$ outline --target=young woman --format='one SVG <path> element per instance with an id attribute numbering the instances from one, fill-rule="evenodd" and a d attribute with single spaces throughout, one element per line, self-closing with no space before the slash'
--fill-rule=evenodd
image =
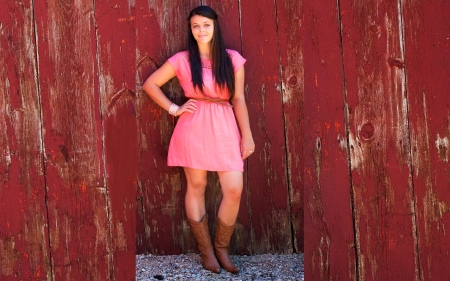
<path id="1" fill-rule="evenodd" d="M 214 10 L 207 6 L 199 6 L 191 11 L 188 18 L 189 33 L 188 50 L 174 55 L 149 77 L 144 84 L 143 88 L 153 100 L 171 114 L 179 118 L 171 139 L 168 156 L 168 166 L 183 166 L 187 181 L 187 191 L 185 197 L 186 214 L 200 251 L 204 268 L 217 273 L 220 273 L 220 265 L 227 271 L 235 273 L 239 271 L 228 255 L 228 248 L 238 214 L 241 195 L 243 188 L 243 161 L 254 152 L 255 146 L 250 128 L 247 108 L 244 96 L 244 64 L 246 60 L 237 52 L 225 48 L 217 15 Z M 221 186 L 223 197 L 219 207 L 215 238 L 213 247 L 208 228 L 205 204 L 205 191 L 207 183 L 207 171 L 217 171 Z M 188 101 L 180 106 L 172 103 L 159 88 L 175 76 L 179 79 Z"/>

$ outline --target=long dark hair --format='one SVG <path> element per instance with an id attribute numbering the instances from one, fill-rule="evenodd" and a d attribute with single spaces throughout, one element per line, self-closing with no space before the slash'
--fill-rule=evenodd
<path id="1" fill-rule="evenodd" d="M 229 55 L 226 50 L 216 12 L 208 6 L 199 6 L 191 11 L 188 18 L 188 43 L 190 67 L 194 88 L 198 87 L 203 94 L 202 65 L 198 45 L 191 31 L 190 19 L 195 15 L 206 17 L 214 21 L 214 26 L 213 37 L 211 43 L 212 73 L 216 83 L 222 88 L 227 88 L 231 99 L 234 97 L 235 90 L 234 83 L 234 69 Z"/>

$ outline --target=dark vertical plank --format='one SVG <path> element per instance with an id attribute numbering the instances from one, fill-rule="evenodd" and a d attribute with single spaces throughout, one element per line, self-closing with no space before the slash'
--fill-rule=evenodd
<path id="1" fill-rule="evenodd" d="M 2 4 L 0 11 L 0 75 L 0 280 L 47 280 L 51 278 L 50 251 L 48 243 L 47 212 L 45 202 L 45 187 L 41 128 L 40 107 L 37 76 L 36 49 L 32 1 L 19 2 L 14 0 Z"/>
<path id="2" fill-rule="evenodd" d="M 109 215 L 111 242 L 113 261 L 110 275 L 119 280 L 135 280 L 136 228 L 136 191 L 137 187 L 139 158 L 138 133 L 135 104 L 136 82 L 136 46 L 135 23 L 135 5 L 134 1 L 119 0 L 121 1 L 95 1 L 95 21 L 97 29 L 96 35 L 98 52 L 97 57 L 99 76 L 99 86 L 101 117 L 103 129 L 104 155 L 106 179 L 106 185 L 108 189 L 110 211 Z"/>
<path id="3" fill-rule="evenodd" d="M 302 176 L 303 166 L 303 138 L 304 124 L 303 120 L 304 88 L 303 39 L 302 19 L 303 13 L 303 8 L 302 1 L 276 1 L 279 50 L 281 75 L 282 83 L 280 86 L 282 91 L 283 105 L 283 117 L 285 125 L 286 146 L 287 156 L 287 170 L 288 178 L 289 196 L 291 212 L 291 226 L 293 229 L 293 247 L 296 253 L 303 252 L 304 235 L 303 232 L 304 227 L 303 196 L 304 186 Z"/>
<path id="4" fill-rule="evenodd" d="M 49 222 L 53 273 L 54 279 L 79 280 L 88 277 L 89 280 L 106 280 L 109 276 L 110 235 L 107 221 L 109 205 L 107 191 L 104 184 L 104 178 L 102 154 L 102 142 L 99 111 L 98 82 L 96 75 L 96 50 L 93 14 L 93 1 L 51 1 L 46 3 L 41 1 L 35 3 L 39 53 L 39 72 L 44 128 L 44 147 L 46 155 L 46 184 L 48 196 Z"/>
<path id="5" fill-rule="evenodd" d="M 181 168 L 167 166 L 167 155 L 169 143 L 176 120 L 150 99 L 142 89 L 142 85 L 149 75 L 154 71 L 176 52 L 185 49 L 187 23 L 186 19 L 191 5 L 187 3 L 180 9 L 180 2 L 173 1 L 137 1 L 136 18 L 137 69 L 138 73 L 137 90 L 138 95 L 137 104 L 139 127 L 140 157 L 140 180 L 142 192 L 139 209 L 142 213 L 139 217 L 140 225 L 136 234 L 141 237 L 138 241 L 138 253 L 147 252 L 154 254 L 178 254 L 184 251 L 184 239 L 180 239 L 183 235 L 183 198 L 181 193 L 183 172 Z M 162 88 L 170 99 L 180 105 L 183 101 L 183 91 L 176 78 Z"/>
<path id="6" fill-rule="evenodd" d="M 416 268 L 417 246 L 417 237 L 415 229 L 415 213 L 410 168 L 411 163 L 405 89 L 404 52 L 402 42 L 402 23 L 400 19 L 399 2 L 393 0 L 359 1 L 340 0 L 340 5 L 342 22 L 342 38 L 346 80 L 347 84 L 347 101 L 349 109 L 349 142 L 351 159 L 352 183 L 355 206 L 354 207 L 359 277 L 363 280 L 415 280 L 419 278 Z M 398 270 L 398 264 L 402 264 L 402 270 Z"/>
<path id="7" fill-rule="evenodd" d="M 291 253 L 292 247 L 291 226 L 287 184 L 285 140 L 283 121 L 282 101 L 280 90 L 281 80 L 279 68 L 277 27 L 275 6 L 271 3 L 269 6 L 266 2 L 241 1 L 242 50 L 243 56 L 249 60 L 246 65 L 247 97 L 251 125 L 256 147 L 255 153 L 249 158 L 247 167 L 248 177 L 248 187 L 250 210 L 252 246 L 253 253 L 266 253 L 270 252 Z"/>
<path id="8" fill-rule="evenodd" d="M 304 83 L 304 134 L 303 147 L 304 167 L 303 176 L 305 189 L 304 193 L 304 211 L 305 237 L 304 244 L 305 280 L 356 280 L 356 263 L 354 233 L 351 208 L 351 193 L 349 175 L 347 145 L 344 86 L 342 74 L 342 60 L 340 44 L 338 9 L 336 1 L 319 2 L 309 1 L 304 1 L 302 7 L 304 12 L 302 17 L 303 39 Z"/>
<path id="9" fill-rule="evenodd" d="M 407 90 L 411 138 L 411 148 L 413 159 L 413 179 L 417 211 L 417 228 L 419 235 L 418 268 L 421 280 L 450 280 L 450 239 L 445 230 L 450 224 L 450 168 L 449 159 L 450 117 L 450 98 L 449 94 L 450 84 L 450 1 L 407 1 L 402 3 L 404 24 L 405 66 L 407 77 Z"/>

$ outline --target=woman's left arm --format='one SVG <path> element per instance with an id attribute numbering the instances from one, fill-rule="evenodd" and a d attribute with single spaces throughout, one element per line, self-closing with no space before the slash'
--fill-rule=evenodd
<path id="1" fill-rule="evenodd" d="M 240 144 L 242 159 L 245 159 L 249 156 L 254 152 L 255 146 L 251 132 L 248 111 L 245 100 L 244 89 L 245 71 L 243 65 L 235 74 L 235 93 L 234 97 L 231 101 L 234 108 L 234 112 L 240 129 L 241 135 L 241 144 Z"/>

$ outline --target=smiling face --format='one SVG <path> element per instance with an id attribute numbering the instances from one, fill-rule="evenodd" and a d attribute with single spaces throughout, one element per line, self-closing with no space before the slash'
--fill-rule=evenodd
<path id="1" fill-rule="evenodd" d="M 194 37 L 198 44 L 209 44 L 211 41 L 213 37 L 214 31 L 214 21 L 211 19 L 199 15 L 195 15 L 191 17 L 190 21 L 191 31 Z"/>

